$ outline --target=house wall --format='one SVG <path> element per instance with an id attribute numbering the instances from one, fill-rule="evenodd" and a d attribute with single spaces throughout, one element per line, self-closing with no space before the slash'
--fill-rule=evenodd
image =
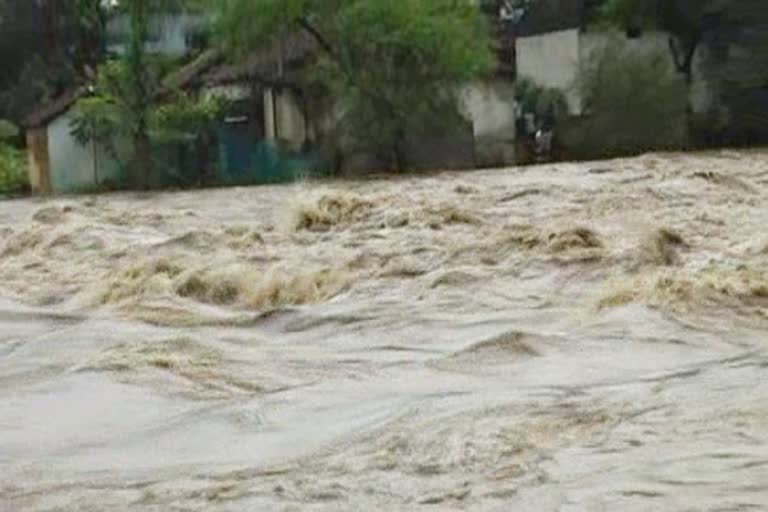
<path id="1" fill-rule="evenodd" d="M 290 149 L 297 151 L 301 149 L 307 137 L 307 129 L 305 117 L 298 98 L 295 93 L 287 89 L 275 91 L 274 97 L 275 101 L 277 128 L 276 126 L 277 138 L 288 145 Z"/>
<path id="2" fill-rule="evenodd" d="M 579 114 L 582 108 L 580 96 L 576 88 L 575 79 L 578 73 L 581 55 L 579 47 L 580 33 L 579 29 L 575 28 L 567 30 L 525 37 L 516 38 L 517 77 L 528 78 L 540 86 L 561 89 L 566 95 L 572 114 Z"/>
<path id="3" fill-rule="evenodd" d="M 29 182 L 33 193 L 38 194 L 47 194 L 51 192 L 50 173 L 50 161 L 48 149 L 48 144 L 47 129 L 43 127 L 28 130 L 26 136 L 27 141 L 28 171 Z"/>
<path id="4" fill-rule="evenodd" d="M 527 37 L 519 38 L 516 43 L 518 76 L 530 78 L 538 85 L 560 89 L 565 93 L 571 114 L 580 115 L 583 110 L 583 103 L 579 89 L 578 79 L 581 69 L 598 58 L 602 50 L 617 41 L 621 41 L 629 52 L 636 55 L 659 55 L 668 65 L 669 74 L 676 74 L 668 43 L 668 35 L 662 32 L 649 31 L 637 38 L 627 38 L 623 32 L 616 30 L 589 30 L 583 33 L 579 28 Z M 684 79 L 681 74 L 680 80 Z"/>
<path id="5" fill-rule="evenodd" d="M 48 152 L 50 164 L 50 187 L 52 192 L 75 192 L 95 187 L 108 181 L 119 183 L 122 177 L 120 165 L 107 155 L 105 151 L 97 146 L 95 152 L 92 145 L 82 146 L 72 137 L 70 125 L 73 115 L 71 110 L 52 121 L 48 126 L 47 131 Z"/>
<path id="6" fill-rule="evenodd" d="M 497 80 L 486 82 L 479 82 L 465 88 L 461 95 L 464 114 L 472 121 L 475 144 L 475 164 L 479 166 L 489 166 L 511 164 L 515 163 L 515 142 L 516 134 L 514 84 L 504 80 Z"/>

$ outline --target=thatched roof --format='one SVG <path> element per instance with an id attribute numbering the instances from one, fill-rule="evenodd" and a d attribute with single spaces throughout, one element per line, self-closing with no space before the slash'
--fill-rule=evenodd
<path id="1" fill-rule="evenodd" d="M 176 90 L 192 88 L 200 84 L 200 80 L 205 73 L 217 64 L 223 62 L 223 57 L 218 50 L 207 50 L 185 65 L 170 74 L 163 80 L 161 88 L 153 93 L 157 97 L 164 97 Z M 51 101 L 45 103 L 26 118 L 23 123 L 26 128 L 31 129 L 42 127 L 66 112 L 82 98 L 89 93 L 89 86 L 78 86 Z"/>
<path id="2" fill-rule="evenodd" d="M 205 51 L 189 63 L 177 70 L 171 73 L 163 79 L 162 85 L 164 89 L 185 89 L 199 85 L 203 75 L 209 71 L 215 66 L 221 64 L 224 60 L 222 53 L 215 49 L 211 49 Z"/>
<path id="3" fill-rule="evenodd" d="M 23 124 L 25 128 L 32 129 L 42 127 L 71 108 L 77 101 L 88 93 L 88 87 L 82 86 L 70 90 L 57 98 L 44 104 L 24 119 Z"/>
<path id="4" fill-rule="evenodd" d="M 238 64 L 227 63 L 220 51 L 213 49 L 205 51 L 187 64 L 169 75 L 162 81 L 162 86 L 155 94 L 159 97 L 166 96 L 176 90 L 193 89 L 205 86 L 225 85 L 245 81 L 258 81 L 266 83 L 279 83 L 286 80 L 287 76 L 281 76 L 279 72 L 281 62 L 284 70 L 298 66 L 318 50 L 318 45 L 312 37 L 302 31 L 268 47 L 252 53 L 244 58 Z M 88 93 L 88 87 L 83 86 L 72 89 L 58 98 L 44 105 L 27 117 L 24 124 L 27 128 L 37 128 L 45 125 L 71 108 L 77 101 Z"/>

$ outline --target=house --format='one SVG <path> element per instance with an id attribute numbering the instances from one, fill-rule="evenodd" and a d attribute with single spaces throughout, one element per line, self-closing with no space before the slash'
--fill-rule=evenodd
<path id="1" fill-rule="evenodd" d="M 213 180 L 218 183 L 253 183 L 291 180 L 299 173 L 321 167 L 352 171 L 383 170 L 387 164 L 379 156 L 340 145 L 334 148 L 322 147 L 321 135 L 338 122 L 339 102 L 316 93 L 307 84 L 303 73 L 318 51 L 318 42 L 306 32 L 296 32 L 231 64 L 216 50 L 206 51 L 166 78 L 158 95 L 180 89 L 201 98 L 224 97 L 230 101 L 229 109 L 220 121 L 213 144 L 216 150 Z M 463 118 L 454 132 L 434 137 L 410 137 L 404 150 L 409 169 L 446 169 L 509 164 L 515 162 L 514 84 L 501 68 L 499 72 L 485 80 L 461 89 L 459 110 Z M 83 148 L 70 132 L 76 102 L 89 92 L 87 88 L 78 88 L 43 106 L 26 119 L 30 180 L 34 191 L 40 193 L 78 191 L 107 183 L 122 184 L 127 179 L 125 165 L 130 157 L 130 141 L 122 144 L 118 158 L 95 142 Z M 190 153 L 189 144 L 159 148 L 164 171 L 178 169 L 177 176 L 183 178 L 200 163 L 200 154 Z M 215 153 L 206 149 L 202 154 L 209 157 Z"/>
<path id="2" fill-rule="evenodd" d="M 229 110 L 221 120 L 217 133 L 218 157 L 217 181 L 221 183 L 261 183 L 293 180 L 297 174 L 311 171 L 319 166 L 316 151 L 316 121 L 321 116 L 313 110 L 311 97 L 302 85 L 302 73 L 317 48 L 315 40 L 303 32 L 298 32 L 275 41 L 273 45 L 253 52 L 234 63 L 222 61 L 199 75 L 187 88 L 195 90 L 201 98 L 222 97 L 229 100 Z"/>
<path id="3" fill-rule="evenodd" d="M 334 99 L 321 96 L 306 88 L 304 71 L 319 49 L 316 40 L 305 32 L 297 32 L 267 48 L 253 53 L 236 64 L 223 63 L 200 77 L 198 86 L 203 96 L 226 96 L 235 102 L 235 108 L 222 127 L 220 137 L 227 142 L 220 146 L 224 166 L 234 175 L 247 166 L 265 168 L 263 145 L 247 141 L 260 140 L 272 147 L 279 146 L 283 155 L 291 154 L 303 162 L 313 160 L 316 164 L 352 172 L 386 169 L 386 163 L 373 154 L 340 144 L 332 156 L 325 147 L 324 162 L 319 162 L 321 137 L 339 121 L 340 106 Z M 514 162 L 515 123 L 513 82 L 500 70 L 493 77 L 460 90 L 460 110 L 466 119 L 463 127 L 454 134 L 409 140 L 404 153 L 410 169 L 467 168 L 482 165 L 500 165 Z"/>
<path id="4" fill-rule="evenodd" d="M 94 141 L 83 147 L 72 134 L 72 121 L 76 114 L 75 107 L 78 101 L 90 94 L 90 89 L 84 85 L 71 90 L 52 101 L 43 105 L 25 119 L 24 124 L 26 131 L 29 181 L 33 192 L 41 194 L 82 191 L 96 188 L 105 184 L 120 185 L 127 179 L 125 164 L 130 158 L 131 146 L 130 141 L 124 141 L 114 148 L 118 155 Z M 170 89 L 184 89 L 200 74 L 220 60 L 217 53 L 209 51 L 203 53 L 164 81 L 162 89 L 155 93 L 160 96 L 168 93 Z"/>
<path id="5" fill-rule="evenodd" d="M 29 181 L 33 193 L 47 194 L 56 191 L 76 191 L 91 188 L 102 182 L 118 179 L 121 173 L 120 165 L 110 157 L 106 149 L 94 144 L 83 146 L 78 143 L 71 133 L 71 122 L 74 115 L 73 108 L 79 99 L 88 94 L 87 88 L 81 87 L 71 91 L 43 106 L 28 117 L 25 122 L 27 144 Z"/>
<path id="6" fill-rule="evenodd" d="M 254 52 L 234 64 L 224 62 L 208 71 L 199 78 L 198 86 L 204 96 L 222 96 L 234 101 L 240 119 L 230 119 L 229 124 L 246 123 L 258 138 L 270 142 L 278 142 L 291 151 L 299 151 L 313 140 L 314 134 L 309 108 L 309 99 L 302 85 L 302 71 L 317 49 L 315 40 L 303 32 L 298 32 L 264 49 Z"/>
<path id="7" fill-rule="evenodd" d="M 595 58 L 597 54 L 617 37 L 625 38 L 630 51 L 659 54 L 669 58 L 670 74 L 675 72 L 669 49 L 669 38 L 666 33 L 653 31 L 640 34 L 625 34 L 619 31 L 596 27 L 590 24 L 593 12 L 597 4 L 594 0 L 539 0 L 532 2 L 516 28 L 517 34 L 515 45 L 517 77 L 529 79 L 541 87 L 558 89 L 565 93 L 570 113 L 579 116 L 583 111 L 583 100 L 577 81 L 581 69 Z"/>
<path id="8" fill-rule="evenodd" d="M 223 96 L 231 100 L 230 110 L 221 121 L 217 134 L 218 164 L 214 166 L 218 174 L 212 177 L 218 183 L 264 182 L 291 179 L 298 170 L 311 166 L 306 158 L 285 158 L 286 153 L 298 155 L 311 144 L 313 132 L 309 122 L 305 98 L 297 82 L 296 70 L 312 50 L 310 38 L 294 38 L 282 47 L 255 52 L 236 64 L 227 63 L 219 51 L 209 50 L 202 53 L 163 80 L 163 85 L 155 94 L 158 98 L 179 90 L 202 97 Z M 27 137 L 29 179 L 33 192 L 44 194 L 87 190 L 109 183 L 121 186 L 127 179 L 125 164 L 130 158 L 131 141 L 120 144 L 120 155 L 114 155 L 94 141 L 83 147 L 71 133 L 76 103 L 90 92 L 87 87 L 78 87 L 36 110 L 24 122 Z M 155 147 L 155 155 L 162 163 L 164 173 L 175 173 L 177 182 L 190 172 L 190 147 L 179 143 Z"/>

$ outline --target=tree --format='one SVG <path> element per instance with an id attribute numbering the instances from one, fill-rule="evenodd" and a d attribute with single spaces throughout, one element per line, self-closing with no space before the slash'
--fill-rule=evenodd
<path id="1" fill-rule="evenodd" d="M 132 155 L 127 166 L 131 185 L 138 188 L 148 188 L 152 172 L 152 152 L 150 132 L 152 111 L 157 104 L 163 72 L 162 59 L 150 53 L 147 48 L 151 15 L 154 11 L 168 7 L 176 8 L 182 4 L 181 0 L 130 0 L 113 4 L 116 13 L 123 13 L 128 17 L 130 31 L 125 54 L 100 66 L 94 77 L 90 95 L 78 102 L 76 116 L 71 125 L 72 133 L 81 144 L 97 144 L 105 148 L 112 158 L 120 162 L 117 154 L 115 140 L 126 138 L 132 142 Z M 94 24 L 103 28 L 107 15 L 105 4 L 102 0 L 77 0 L 73 7 L 82 27 Z M 83 63 L 87 62 L 93 52 L 103 51 L 103 40 L 101 50 L 91 46 L 83 51 Z"/>
<path id="2" fill-rule="evenodd" d="M 119 65 L 104 68 L 106 75 L 103 82 L 114 103 L 118 105 L 127 130 L 133 143 L 133 156 L 129 165 L 132 185 L 139 188 L 148 188 L 152 172 L 152 153 L 150 133 L 151 113 L 157 101 L 158 90 L 161 86 L 161 71 L 157 65 L 157 61 L 147 49 L 147 43 L 152 12 L 166 9 L 178 9 L 197 4 L 194 0 L 132 0 L 118 4 L 118 8 L 128 14 L 130 33 L 126 53 L 119 62 Z"/>
<path id="3" fill-rule="evenodd" d="M 149 71 L 147 67 L 147 53 L 146 46 L 149 29 L 149 0 L 131 0 L 128 6 L 131 30 L 128 51 L 125 58 L 126 68 L 128 77 L 126 91 L 124 98 L 132 118 L 131 133 L 134 143 L 134 157 L 132 167 L 135 184 L 141 188 L 148 188 L 152 164 L 151 157 L 151 143 L 148 131 L 149 125 L 148 120 L 151 97 L 151 87 L 149 83 Z"/>
<path id="4" fill-rule="evenodd" d="M 40 103 L 59 95 L 73 83 L 74 75 L 64 52 L 53 49 L 61 50 L 67 46 L 66 33 L 58 23 L 52 23 L 51 10 L 54 5 L 49 0 L 33 2 L 26 0 L 0 0 L 0 89 L 0 117 L 5 117 L 19 123 Z"/>
<path id="5" fill-rule="evenodd" d="M 699 76 L 706 85 L 710 97 L 714 98 L 708 112 L 697 113 L 696 128 L 707 140 L 717 143 L 755 143 L 768 141 L 768 29 L 768 3 L 763 0 L 605 0 L 602 12 L 607 19 L 625 25 L 628 19 L 642 20 L 643 26 L 660 28 L 670 33 L 670 50 L 677 69 L 692 82 L 695 62 Z"/>
<path id="6" fill-rule="evenodd" d="M 220 43 L 233 54 L 241 54 L 253 49 L 275 44 L 298 32 L 303 32 L 314 40 L 319 50 L 312 76 L 337 102 L 344 114 L 337 124 L 337 139 L 350 138 L 369 148 L 384 149 L 395 169 L 402 170 L 407 164 L 404 156 L 408 134 L 441 129 L 440 122 L 456 114 L 456 92 L 459 86 L 488 72 L 493 62 L 487 22 L 477 6 L 465 1 L 453 0 L 310 0 L 217 0 Z"/>
<path id="7" fill-rule="evenodd" d="M 103 0 L 70 0 L 67 13 L 69 17 L 75 43 L 72 58 L 76 69 L 81 77 L 91 77 L 100 63 L 104 61 L 106 50 L 107 24 L 111 5 Z"/>
<path id="8" fill-rule="evenodd" d="M 3 64 L 0 74 L 0 116 L 8 117 L 18 122 L 27 116 L 34 108 L 63 94 L 76 86 L 93 78 L 93 73 L 105 56 L 106 23 L 111 9 L 105 0 L 0 0 L 0 60 Z"/>

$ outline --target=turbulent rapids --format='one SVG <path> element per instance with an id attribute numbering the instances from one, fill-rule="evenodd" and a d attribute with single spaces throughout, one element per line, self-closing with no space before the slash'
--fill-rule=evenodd
<path id="1" fill-rule="evenodd" d="M 768 339 L 768 152 L 723 151 L 686 154 L 652 154 L 626 160 L 325 183 L 152 194 L 125 194 L 0 202 L 0 511 L 201 510 L 424 510 L 531 511 L 761 510 L 768 508 Z"/>

